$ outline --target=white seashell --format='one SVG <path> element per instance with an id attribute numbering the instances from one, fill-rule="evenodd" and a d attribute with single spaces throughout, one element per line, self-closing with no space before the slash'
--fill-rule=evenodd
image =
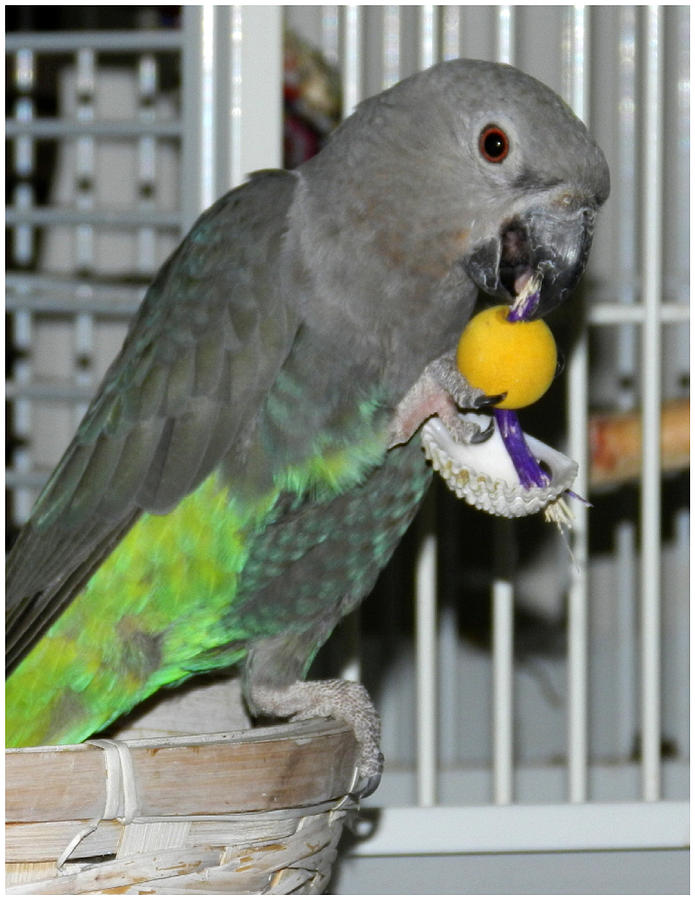
<path id="1" fill-rule="evenodd" d="M 548 486 L 525 488 L 521 485 L 517 473 L 497 427 L 491 437 L 482 443 L 468 444 L 456 442 L 440 418 L 435 415 L 422 426 L 421 437 L 425 456 L 455 494 L 477 508 L 491 514 L 512 518 L 536 513 L 554 503 L 546 518 L 564 524 L 572 518 L 561 496 L 573 483 L 578 471 L 577 463 L 535 438 L 525 435 L 528 447 L 552 478 Z M 490 424 L 490 416 L 473 413 L 459 413 L 462 418 L 485 429 Z"/>

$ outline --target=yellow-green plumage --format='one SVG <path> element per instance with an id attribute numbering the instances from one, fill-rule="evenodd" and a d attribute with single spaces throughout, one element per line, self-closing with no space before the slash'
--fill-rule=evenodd
<path id="1" fill-rule="evenodd" d="M 191 672 L 182 667 L 187 658 L 227 641 L 248 637 L 244 632 L 221 634 L 221 623 L 244 562 L 244 518 L 235 513 L 228 490 L 220 486 L 214 474 L 167 516 L 143 515 L 83 590 L 7 680 L 7 745 L 77 742 L 158 688 L 187 676 Z M 244 654 L 238 647 L 228 655 L 230 664 Z"/>
<path id="2" fill-rule="evenodd" d="M 385 432 L 374 424 L 384 420 L 377 403 L 363 402 L 358 409 L 362 440 L 346 445 L 325 446 L 326 438 L 317 438 L 315 452 L 302 464 L 288 466 L 275 474 L 271 490 L 253 503 L 243 503 L 218 472 L 211 475 L 167 515 L 143 515 L 88 582 L 86 586 L 7 680 L 7 746 L 80 742 L 164 685 L 173 685 L 197 672 L 230 665 L 243 659 L 249 642 L 299 625 L 320 614 L 323 603 L 333 600 L 338 586 L 323 572 L 320 586 L 308 579 L 283 616 L 281 605 L 253 603 L 261 588 L 284 574 L 312 548 L 341 540 L 341 550 L 325 548 L 340 563 L 338 579 L 356 578 L 360 569 L 370 572 L 390 555 L 394 542 L 393 527 L 384 529 L 383 540 L 373 541 L 374 563 L 362 555 L 345 556 L 350 540 L 328 513 L 334 500 L 357 487 L 384 458 Z M 395 493 L 405 498 L 406 513 L 427 482 L 427 474 L 403 486 Z M 300 530 L 272 525 L 280 507 L 298 508 L 292 520 L 302 523 Z M 404 509 L 394 510 L 400 522 Z M 354 503 L 357 513 L 364 501 Z"/>

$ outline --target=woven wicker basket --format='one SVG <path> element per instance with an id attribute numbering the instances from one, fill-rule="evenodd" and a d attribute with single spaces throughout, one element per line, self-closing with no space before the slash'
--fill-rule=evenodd
<path id="1" fill-rule="evenodd" d="M 358 749 L 351 729 L 325 719 L 294 724 L 220 734 L 115 741 L 71 746 L 26 748 L 6 751 L 6 888 L 8 893 L 53 894 L 108 893 L 319 893 L 327 886 L 345 816 L 355 805 L 350 795 Z"/>

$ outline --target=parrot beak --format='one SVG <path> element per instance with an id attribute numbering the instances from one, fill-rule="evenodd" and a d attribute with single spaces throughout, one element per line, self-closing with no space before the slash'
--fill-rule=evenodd
<path id="1" fill-rule="evenodd" d="M 512 301 L 535 272 L 542 276 L 541 298 L 533 318 L 542 318 L 570 296 L 585 268 L 591 246 L 597 208 L 592 204 L 578 204 L 566 193 L 559 203 L 551 207 L 531 208 L 514 215 L 503 223 L 497 236 L 475 245 L 465 262 L 466 271 L 479 288 L 485 293 L 508 302 Z"/>

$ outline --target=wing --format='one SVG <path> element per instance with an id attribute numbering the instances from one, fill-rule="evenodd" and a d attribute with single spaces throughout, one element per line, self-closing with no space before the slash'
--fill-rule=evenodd
<path id="1" fill-rule="evenodd" d="M 251 421 L 287 355 L 298 326 L 298 316 L 277 291 L 278 262 L 296 179 L 290 173 L 264 172 L 222 198 L 202 216 L 160 272 L 148 292 L 117 359 L 109 369 L 74 438 L 45 487 L 7 559 L 6 652 L 9 667 L 19 661 L 143 512 L 166 513 L 204 480 Z"/>

